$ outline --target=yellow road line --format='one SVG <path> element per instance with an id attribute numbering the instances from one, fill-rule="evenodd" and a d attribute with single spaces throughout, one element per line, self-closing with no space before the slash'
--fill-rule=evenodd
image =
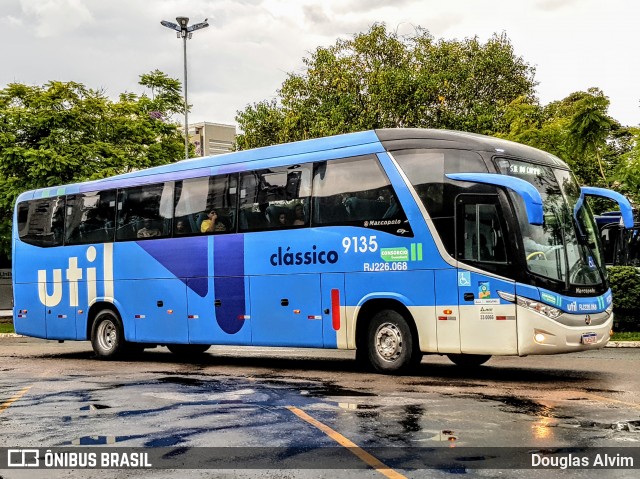
<path id="1" fill-rule="evenodd" d="M 579 394 L 583 394 L 586 396 L 594 399 L 601 402 L 607 402 L 611 403 L 624 405 L 632 407 L 640 410 L 640 404 L 633 403 L 606 397 L 591 393 L 581 393 Z"/>
<path id="2" fill-rule="evenodd" d="M 11 398 L 4 402 L 5 403 L 0 404 L 0 413 L 9 408 L 12 404 L 18 400 L 23 396 L 30 390 L 32 386 L 29 386 L 24 388 Z"/>
<path id="3" fill-rule="evenodd" d="M 390 479 L 407 479 L 407 477 L 390 468 L 382 462 L 333 429 L 312 417 L 302 410 L 293 406 L 287 406 L 287 409 L 300 418 L 319 429 L 342 446 L 346 448 L 364 462 L 378 472 Z"/>

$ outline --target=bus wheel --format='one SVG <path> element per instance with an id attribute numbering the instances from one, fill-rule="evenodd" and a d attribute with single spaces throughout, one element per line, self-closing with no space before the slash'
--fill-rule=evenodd
<path id="1" fill-rule="evenodd" d="M 206 352 L 210 347 L 210 345 L 202 344 L 174 344 L 172 345 L 167 345 L 167 348 L 174 354 L 181 357 L 191 357 L 200 355 Z"/>
<path id="2" fill-rule="evenodd" d="M 488 361 L 492 357 L 489 355 L 463 354 L 447 354 L 448 357 L 452 362 L 461 367 L 471 368 L 480 366 L 481 365 Z"/>
<path id="3" fill-rule="evenodd" d="M 367 346 L 369 361 L 376 371 L 387 373 L 397 373 L 405 370 L 415 364 L 414 338 L 404 317 L 394 310 L 384 310 L 379 312 L 374 316 L 369 325 Z"/>
<path id="4" fill-rule="evenodd" d="M 126 345 L 124 337 L 124 331 L 119 318 L 113 311 L 106 309 L 101 311 L 97 314 L 92 326 L 91 341 L 93 349 L 99 359 L 113 359 L 123 355 L 126 349 Z"/>

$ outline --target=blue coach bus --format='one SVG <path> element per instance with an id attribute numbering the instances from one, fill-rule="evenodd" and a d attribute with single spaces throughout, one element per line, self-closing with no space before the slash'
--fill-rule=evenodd
<path id="1" fill-rule="evenodd" d="M 418 129 L 385 129 L 330 137 L 189 160 L 101 180 L 27 192 L 18 197 L 13 224 L 14 323 L 17 333 L 48 339 L 90 340 L 98 358 L 110 359 L 149 345 L 166 345 L 174 354 L 200 354 L 215 344 L 356 349 L 356 357 L 383 372 L 401 371 L 420 361 L 424 353 L 445 354 L 459 365 L 479 365 L 493 355 L 519 355 L 564 353 L 604 347 L 612 326 L 612 299 L 601 255 L 601 245 L 594 219 L 584 199 L 587 194 L 617 199 L 627 223 L 632 210 L 626 198 L 606 189 L 580 187 L 566 164 L 550 154 L 519 144 L 468 133 Z"/>

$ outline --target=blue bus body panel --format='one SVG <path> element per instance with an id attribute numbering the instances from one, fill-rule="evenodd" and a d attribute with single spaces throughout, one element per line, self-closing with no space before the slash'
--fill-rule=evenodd
<path id="1" fill-rule="evenodd" d="M 545 303 L 555 307 L 567 313 L 578 314 L 582 313 L 586 314 L 593 313 L 599 313 L 604 311 L 612 305 L 612 294 L 610 289 L 602 295 L 595 297 L 573 297 L 562 295 L 540 288 L 540 300 Z"/>

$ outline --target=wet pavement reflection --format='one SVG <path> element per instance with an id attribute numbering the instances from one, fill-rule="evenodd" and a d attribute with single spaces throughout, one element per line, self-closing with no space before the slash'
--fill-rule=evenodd
<path id="1" fill-rule="evenodd" d="M 419 374 L 403 377 L 380 376 L 357 370 L 350 362 L 348 368 L 338 368 L 333 361 L 306 360 L 295 366 L 290 359 L 239 359 L 235 366 L 230 358 L 222 358 L 227 367 L 214 364 L 215 356 L 195 365 L 169 360 L 161 354 L 153 353 L 149 362 L 109 363 L 95 361 L 73 351 L 66 355 L 27 359 L 34 365 L 0 378 L 0 391 L 8 396 L 31 384 L 30 392 L 11 406 L 11 415 L 0 415 L 0 429 L 4 443 L 17 446 L 130 446 L 183 448 L 232 446 L 298 448 L 336 447 L 335 439 L 291 413 L 295 407 L 366 450 L 389 447 L 497 447 L 524 446 L 542 450 L 555 447 L 636 446 L 640 443 L 640 408 L 621 386 L 602 381 L 602 371 L 563 370 L 543 366 L 529 368 L 526 383 L 511 362 L 464 375 L 458 368 L 441 363 L 423 364 Z M 489 460 L 485 456 L 465 457 L 470 462 Z"/>

